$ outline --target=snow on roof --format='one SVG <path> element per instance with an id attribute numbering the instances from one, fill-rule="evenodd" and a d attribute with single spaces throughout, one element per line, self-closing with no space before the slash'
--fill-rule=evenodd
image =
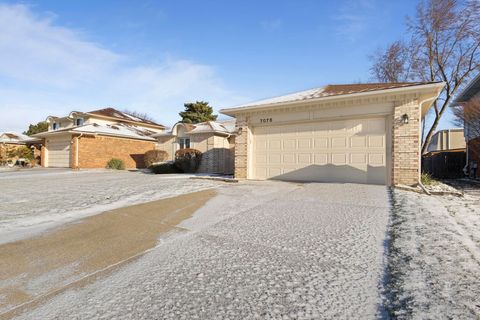
<path id="1" fill-rule="evenodd" d="M 10 132 L 2 132 L 4 133 L 0 133 L 0 143 L 1 143 L 24 144 L 30 142 L 34 142 L 38 140 L 36 139 L 31 137 L 20 133 Z"/>
<path id="2" fill-rule="evenodd" d="M 428 84 L 432 84 L 435 82 L 400 82 L 398 83 L 374 83 L 352 84 L 329 85 L 297 92 L 289 94 L 261 100 L 229 108 L 230 109 L 242 108 L 283 103 L 289 102 L 302 101 L 327 97 L 375 91 L 400 88 Z M 229 109 L 225 109 L 226 112 Z"/>
<path id="3" fill-rule="evenodd" d="M 235 131 L 235 127 L 236 119 L 231 119 L 226 121 L 221 122 L 217 121 L 210 121 L 194 124 L 178 122 L 174 127 L 177 125 L 183 125 L 186 129 L 185 133 L 189 134 L 206 133 L 211 132 L 229 134 L 233 134 Z M 153 136 L 157 137 L 164 136 L 169 136 L 173 135 L 173 127 L 172 131 L 166 132 L 158 133 Z"/>
<path id="4" fill-rule="evenodd" d="M 121 124 L 107 124 L 101 125 L 94 123 L 92 124 L 88 124 L 71 129 L 70 131 L 82 133 L 91 133 L 109 135 L 125 137 L 137 139 L 148 140 L 156 140 L 151 137 L 155 132 L 139 127 L 133 125 Z"/>
<path id="5" fill-rule="evenodd" d="M 154 126 L 165 127 L 162 125 L 149 120 L 143 119 L 140 118 L 129 114 L 125 112 L 120 111 L 110 107 L 106 108 L 87 112 L 88 114 L 99 115 L 114 118 L 123 120 L 127 120 L 141 123 L 145 124 L 156 125 Z"/>

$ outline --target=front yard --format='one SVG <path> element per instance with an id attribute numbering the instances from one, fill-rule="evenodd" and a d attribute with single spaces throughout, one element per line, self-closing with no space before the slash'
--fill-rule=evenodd
<path id="1" fill-rule="evenodd" d="M 444 196 L 429 196 L 395 189 L 392 193 L 393 206 L 390 233 L 390 244 L 388 269 L 389 273 L 388 296 L 389 300 L 387 303 L 394 317 L 401 319 L 433 319 L 437 318 L 464 319 L 479 317 L 480 312 L 480 303 L 478 299 L 480 293 L 480 198 L 468 195 L 464 197 Z"/>

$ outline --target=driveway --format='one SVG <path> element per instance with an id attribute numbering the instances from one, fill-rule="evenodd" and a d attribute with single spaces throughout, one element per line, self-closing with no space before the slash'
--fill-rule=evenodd
<path id="1" fill-rule="evenodd" d="M 192 180 L 186 175 L 157 175 L 140 172 L 101 170 L 90 170 L 48 169 L 40 168 L 34 169 L 0 173 L 0 244 L 32 236 L 50 228 L 84 217 L 89 216 L 113 209 L 207 189 L 218 186 L 215 182 L 204 180 Z"/>
<path id="2" fill-rule="evenodd" d="M 179 225 L 181 231 L 175 231 L 161 237 L 156 247 L 134 261 L 116 268 L 115 272 L 73 290 L 66 290 L 45 303 L 20 315 L 20 319 L 225 319 L 297 319 L 346 318 L 369 319 L 382 315 L 381 298 L 385 238 L 390 207 L 387 188 L 380 186 L 345 184 L 298 184 L 274 182 L 248 183 L 223 185 L 217 189 L 217 195 L 191 217 Z"/>

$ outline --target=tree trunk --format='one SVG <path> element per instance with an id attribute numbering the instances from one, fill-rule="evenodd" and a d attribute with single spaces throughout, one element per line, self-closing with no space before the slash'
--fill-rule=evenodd
<path id="1" fill-rule="evenodd" d="M 440 117 L 441 119 L 441 114 L 435 118 L 434 122 L 429 130 L 424 142 L 423 143 L 421 153 L 422 156 L 427 150 L 428 146 L 435 131 L 438 125 L 439 121 Z"/>

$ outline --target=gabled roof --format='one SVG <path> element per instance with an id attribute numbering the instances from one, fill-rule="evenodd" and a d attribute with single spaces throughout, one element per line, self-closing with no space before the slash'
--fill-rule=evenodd
<path id="1" fill-rule="evenodd" d="M 232 119 L 224 121 L 210 121 L 194 124 L 188 123 L 178 122 L 172 127 L 172 131 L 164 133 L 159 133 L 154 135 L 155 137 L 164 136 L 169 136 L 174 135 L 173 133 L 174 129 L 177 125 L 181 125 L 185 127 L 185 133 L 188 134 L 214 133 L 230 135 L 235 133 L 235 119 Z"/>
<path id="2" fill-rule="evenodd" d="M 399 82 L 397 83 L 371 83 L 349 84 L 341 84 L 329 85 L 293 93 L 267 99 L 260 100 L 226 109 L 221 110 L 222 113 L 229 114 L 229 111 L 240 109 L 249 109 L 259 107 L 275 105 L 313 100 L 317 100 L 330 97 L 366 93 L 384 90 L 400 89 L 404 88 L 429 85 L 443 85 L 443 82 Z"/>
<path id="3" fill-rule="evenodd" d="M 107 108 L 86 112 L 87 114 L 96 115 L 122 120 L 130 121 L 138 123 L 147 124 L 164 128 L 164 126 L 160 124 L 154 122 L 150 120 L 143 119 L 115 109 L 110 107 L 108 108 Z"/>
<path id="4" fill-rule="evenodd" d="M 47 137 L 53 135 L 65 133 L 75 134 L 74 133 L 80 134 L 82 133 L 84 134 L 103 135 L 144 140 L 155 141 L 155 139 L 151 136 L 156 133 L 156 132 L 140 127 L 132 125 L 120 123 L 118 124 L 101 124 L 94 123 L 90 124 L 87 124 L 80 126 L 62 129 L 53 131 L 49 131 L 41 133 L 34 135 L 37 137 Z"/>
<path id="5" fill-rule="evenodd" d="M 5 133 L 0 133 L 0 143 L 21 144 L 31 143 L 38 142 L 38 139 L 33 138 L 29 136 L 23 134 L 12 132 L 3 132 Z"/>

